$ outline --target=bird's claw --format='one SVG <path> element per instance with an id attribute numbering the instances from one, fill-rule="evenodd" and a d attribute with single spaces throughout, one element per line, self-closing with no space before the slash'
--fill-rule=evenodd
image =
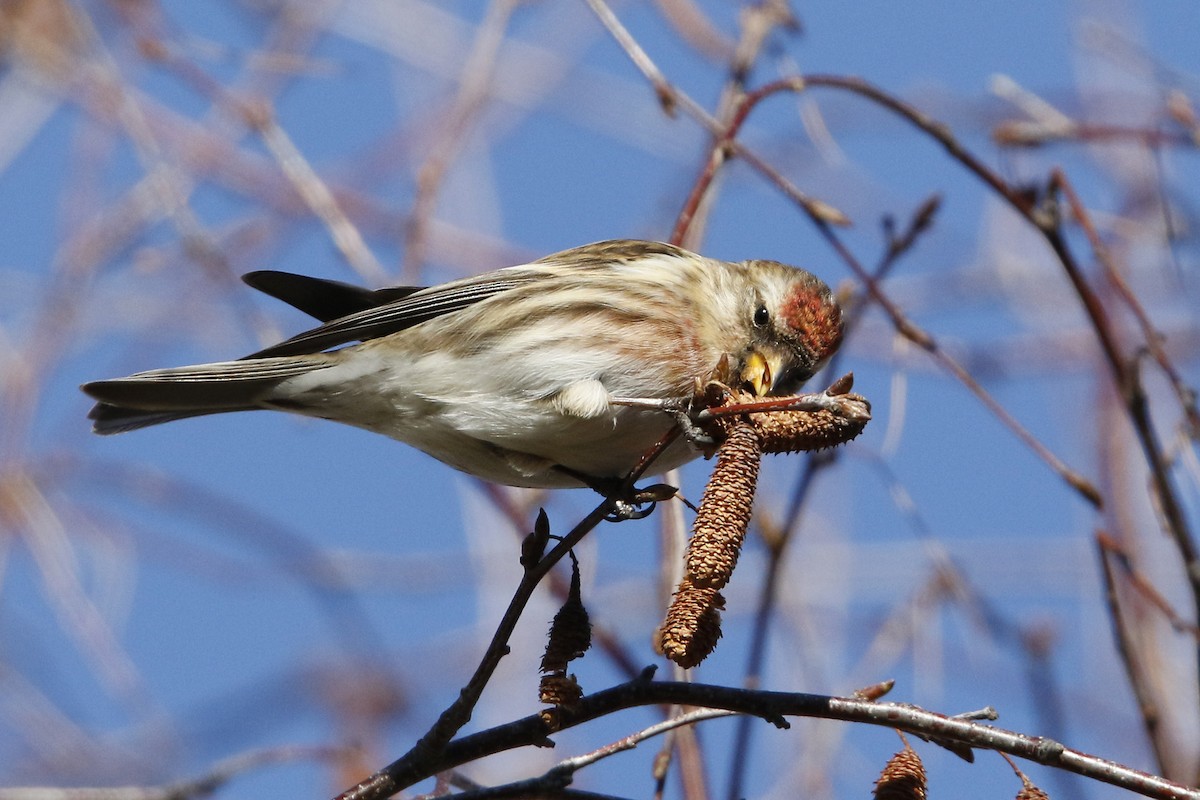
<path id="1" fill-rule="evenodd" d="M 617 522 L 642 519 L 650 515 L 657 505 L 657 501 L 651 501 L 640 504 L 620 499 L 614 501 L 613 509 L 603 519 L 609 522 Z"/>
<path id="2" fill-rule="evenodd" d="M 679 488 L 664 483 L 654 484 L 641 488 L 626 485 L 624 480 L 616 478 L 601 478 L 580 473 L 560 465 L 558 469 L 574 478 L 612 501 L 612 508 L 604 517 L 605 521 L 616 522 L 633 519 L 643 519 L 653 512 L 658 502 L 674 497 Z"/>
<path id="3" fill-rule="evenodd" d="M 679 408 L 668 409 L 688 441 L 699 449 L 707 450 L 716 447 L 718 443 L 712 436 L 697 425 L 689 409 Z"/>
<path id="4" fill-rule="evenodd" d="M 679 488 L 666 484 L 655 484 L 642 488 L 633 487 L 626 496 L 615 498 L 613 510 L 604 518 L 608 521 L 615 522 L 633 519 L 642 519 L 650 515 L 656 507 L 657 503 L 675 496 Z"/>

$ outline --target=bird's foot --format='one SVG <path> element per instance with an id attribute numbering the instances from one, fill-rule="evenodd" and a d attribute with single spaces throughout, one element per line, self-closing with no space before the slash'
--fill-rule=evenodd
<path id="1" fill-rule="evenodd" d="M 557 469 L 574 478 L 613 502 L 613 509 L 605 516 L 606 521 L 617 522 L 633 519 L 643 519 L 653 512 L 658 502 L 671 498 L 678 492 L 678 488 L 667 484 L 654 484 L 644 487 L 629 486 L 624 479 L 618 478 L 590 476 L 559 465 Z"/>
<path id="2" fill-rule="evenodd" d="M 611 404 L 650 410 L 661 411 L 673 417 L 682 432 L 689 442 L 699 449 L 709 451 L 717 446 L 718 442 L 695 423 L 696 406 L 693 397 L 677 397 L 675 398 L 611 398 Z"/>

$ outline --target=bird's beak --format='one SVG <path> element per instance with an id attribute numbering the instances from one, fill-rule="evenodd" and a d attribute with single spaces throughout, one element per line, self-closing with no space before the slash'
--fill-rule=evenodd
<path id="1" fill-rule="evenodd" d="M 776 371 L 766 357 L 757 351 L 753 351 L 747 358 L 741 376 L 743 382 L 752 388 L 756 396 L 765 396 L 772 388 Z"/>

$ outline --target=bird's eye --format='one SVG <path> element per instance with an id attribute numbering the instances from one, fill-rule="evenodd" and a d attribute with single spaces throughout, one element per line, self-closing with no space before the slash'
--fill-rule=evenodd
<path id="1" fill-rule="evenodd" d="M 761 303 L 754 312 L 753 323 L 756 327 L 764 328 L 770 323 L 770 313 L 766 306 Z"/>

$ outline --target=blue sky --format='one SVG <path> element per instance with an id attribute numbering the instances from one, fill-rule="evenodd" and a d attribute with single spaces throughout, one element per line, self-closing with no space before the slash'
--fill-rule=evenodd
<path id="1" fill-rule="evenodd" d="M 464 65 L 485 46 L 495 8 L 483 2 L 222 3 L 72 4 L 73 26 L 50 14 L 48 41 L 26 28 L 6 45 L 0 118 L 0 459 L 7 489 L 0 517 L 0 785 L 160 783 L 203 772 L 213 761 L 253 748 L 362 741 L 370 767 L 401 753 L 464 683 L 519 576 L 517 533 L 479 485 L 405 446 L 353 429 L 266 413 L 204 418 L 119 437 L 92 437 L 78 383 L 142 369 L 235 357 L 305 328 L 303 316 L 237 283 L 236 274 L 266 267 L 361 282 L 435 282 L 610 237 L 666 238 L 708 149 L 706 133 L 688 116 L 665 117 L 650 89 L 582 2 L 517 4 L 460 137 L 452 124 Z M 884 316 L 870 312 L 840 362 L 874 404 L 875 420 L 820 482 L 794 541 L 771 640 L 765 688 L 840 693 L 895 676 L 895 697 L 950 714 L 994 704 L 1005 727 L 1042 732 L 1048 706 L 1028 683 L 1057 680 L 1064 741 L 1119 761 L 1154 770 L 1110 635 L 1092 536 L 1121 522 L 1153 584 L 1179 609 L 1188 599 L 1140 486 L 1145 477 L 1072 291 L 1042 242 L 927 138 L 862 99 L 816 91 L 771 99 L 753 113 L 742 139 L 803 189 L 849 215 L 843 241 L 868 266 L 883 252 L 882 218 L 904 219 L 933 192 L 944 200 L 935 226 L 897 266 L 886 287 L 897 303 L 967 366 L 1036 437 L 1110 496 L 1111 516 L 1097 515 L 951 377 L 895 338 Z M 771 35 L 750 84 L 797 72 L 860 75 L 947 123 L 962 142 L 1013 183 L 1038 182 L 1060 165 L 1077 187 L 1192 386 L 1197 383 L 1196 148 L 1088 142 L 1002 152 L 989 137 L 996 123 L 1042 116 L 1179 133 L 1163 110 L 1173 95 L 1197 101 L 1199 11 L 1192 3 L 1080 3 L 815 3 L 795 7 L 804 32 Z M 758 729 L 746 796 L 861 794 L 898 743 L 887 731 L 798 723 L 790 733 Z M 838 286 L 853 276 L 797 209 L 741 162 L 724 172 L 700 249 L 721 259 L 770 258 L 801 264 Z M 664 665 L 648 644 L 661 616 L 659 517 L 600 528 L 582 547 L 585 603 L 639 663 Z M 259 138 L 210 87 L 259 96 L 362 238 L 368 258 L 347 256 Z M 683 41 L 659 4 L 620 4 L 615 12 L 673 83 L 712 110 L 727 76 L 721 62 Z M 555 602 L 540 595 L 472 724 L 478 728 L 536 711 L 536 661 Z M 1182 751 L 1199 752 L 1194 645 L 1141 609 L 1162 689 L 1186 700 L 1167 721 Z M 724 640 L 698 679 L 739 685 L 764 551 L 752 542 L 730 588 Z M 562 734 L 557 750 L 493 759 L 468 773 L 488 784 L 527 775 L 650 723 L 648 711 Z M 220 797 L 326 797 L 342 778 L 321 762 L 301 761 L 240 776 Z M 580 774 L 578 787 L 628 796 L 647 793 L 652 745 Z M 1006 765 L 991 756 L 970 768 L 925 747 L 935 787 L 974 781 L 996 798 L 1014 793 Z M 424 240 L 411 238 L 418 173 L 454 141 Z M 804 458 L 769 458 L 757 501 L 766 514 L 782 515 Z M 565 530 L 595 503 L 586 490 L 512 499 L 525 512 L 545 504 L 556 530 Z M 714 792 L 723 793 L 731 722 L 706 727 Z M 1170 440 L 1179 417 L 1159 372 L 1146 372 L 1162 437 Z M 622 680 L 604 653 L 591 652 L 575 670 L 588 691 Z M 1189 518 L 1198 518 L 1194 447 L 1181 447 L 1178 478 Z M 1011 631 L 1052 641 L 1047 673 L 1033 673 Z M 699 3 L 720 40 L 736 37 L 737 5 Z M 949 555 L 969 588 L 938 595 L 930 578 Z M 1030 771 L 1056 797 L 1116 794 Z M 682 492 L 698 499 L 709 465 L 684 469 Z M 1138 341 L 1124 312 L 1116 314 L 1132 351 Z M 1094 278 L 1085 240 L 1070 241 Z M 391 712 L 351 713 L 392 698 Z"/>

